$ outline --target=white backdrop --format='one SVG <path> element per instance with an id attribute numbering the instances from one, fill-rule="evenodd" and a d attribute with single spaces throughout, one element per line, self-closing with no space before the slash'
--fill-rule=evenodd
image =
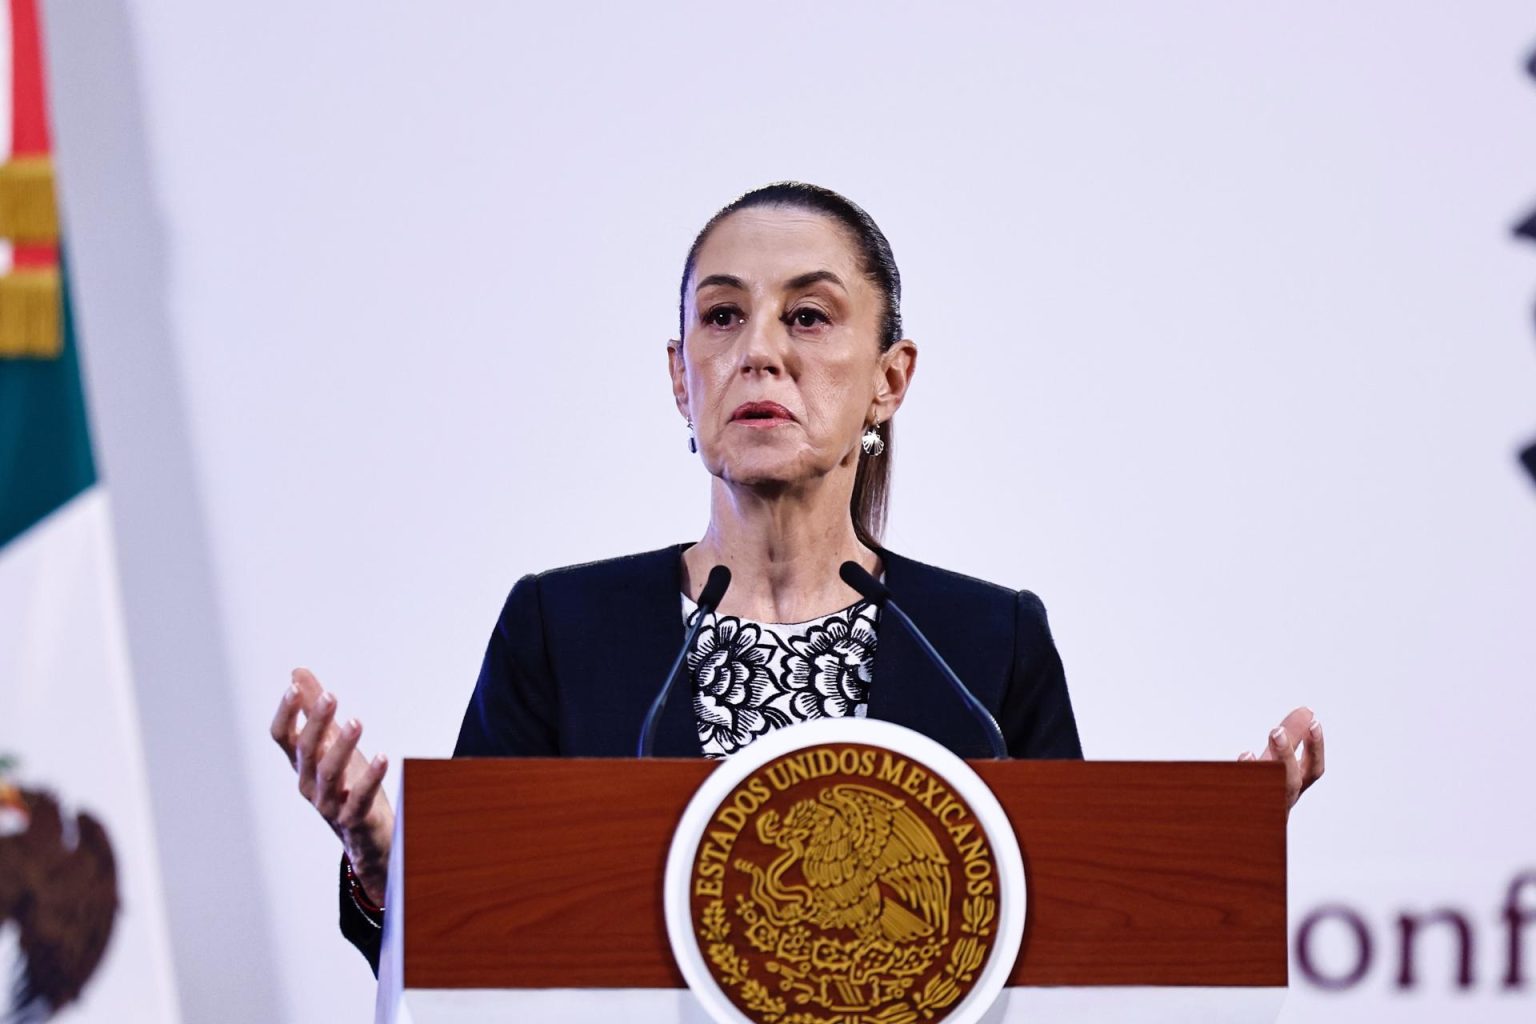
<path id="1" fill-rule="evenodd" d="M 1527 4 L 834 4 L 715 5 L 66 4 L 47 7 L 66 226 L 78 275 L 84 352 L 117 526 L 183 1006 L 189 1020 L 366 1020 L 372 977 L 334 929 L 335 840 L 299 798 L 265 727 L 292 665 L 310 664 L 393 758 L 448 753 L 490 628 L 508 586 L 521 573 L 696 537 L 705 525 L 706 477 L 689 454 L 663 371 L 682 254 L 707 215 L 742 190 L 785 176 L 827 184 L 867 207 L 894 242 L 921 364 L 900 424 L 891 548 L 1041 594 L 1048 607 L 1091 758 L 1233 758 L 1300 702 L 1316 707 L 1330 735 L 1329 774 L 1291 825 L 1292 917 L 1342 902 L 1366 923 L 1374 956 L 1358 985 L 1328 993 L 1295 970 L 1286 1021 L 1442 1020 L 1454 1007 L 1485 1021 L 1527 1019 L 1536 1000 L 1536 927 L 1526 939 L 1526 988 L 1503 992 L 1505 886 L 1536 859 L 1527 787 L 1536 653 L 1536 494 L 1513 455 L 1536 429 L 1535 262 L 1508 234 L 1536 195 L 1536 89 L 1519 67 L 1536 34 Z M 1470 990 L 1456 990 L 1447 935 L 1425 935 L 1414 988 L 1399 989 L 1396 914 L 1459 907 L 1475 927 L 1477 969 Z M 1336 919 L 1314 933 L 1314 965 L 1345 976 L 1359 951 Z"/>

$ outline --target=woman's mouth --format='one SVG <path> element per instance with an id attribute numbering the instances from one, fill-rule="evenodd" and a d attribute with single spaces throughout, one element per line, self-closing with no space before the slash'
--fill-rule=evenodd
<path id="1" fill-rule="evenodd" d="M 742 404 L 733 411 L 730 418 L 730 423 L 736 423 L 755 428 L 767 428 L 793 422 L 793 417 L 786 408 L 776 402 L 756 401 Z"/>

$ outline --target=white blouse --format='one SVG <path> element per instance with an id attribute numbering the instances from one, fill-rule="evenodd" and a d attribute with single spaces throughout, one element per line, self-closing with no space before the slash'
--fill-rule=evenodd
<path id="1" fill-rule="evenodd" d="M 768 623 L 726 615 L 709 614 L 684 659 L 691 679 L 696 728 L 706 757 L 724 758 L 770 730 L 804 720 L 866 715 L 876 646 L 878 606 L 863 600 L 833 613 L 800 623 Z M 691 628 L 697 607 L 685 593 L 681 596 L 685 625 Z"/>

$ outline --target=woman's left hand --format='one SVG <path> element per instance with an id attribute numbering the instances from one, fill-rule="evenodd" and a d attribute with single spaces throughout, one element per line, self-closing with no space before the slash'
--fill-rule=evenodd
<path id="1" fill-rule="evenodd" d="M 1321 725 L 1309 708 L 1301 707 L 1291 712 L 1270 734 L 1268 743 L 1261 753 L 1245 752 L 1239 756 L 1238 761 L 1263 760 L 1279 760 L 1285 765 L 1286 777 L 1287 809 L 1294 807 L 1301 794 L 1319 779 L 1324 771 L 1324 738 Z"/>

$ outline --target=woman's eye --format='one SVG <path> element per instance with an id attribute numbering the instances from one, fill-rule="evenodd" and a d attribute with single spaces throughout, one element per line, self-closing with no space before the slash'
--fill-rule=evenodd
<path id="1" fill-rule="evenodd" d="M 736 325 L 742 315 L 734 307 L 722 306 L 711 310 L 704 315 L 705 323 L 720 328 L 728 328 Z"/>
<path id="2" fill-rule="evenodd" d="M 811 328 L 830 322 L 828 317 L 819 310 L 807 307 L 793 311 L 786 319 L 793 325 L 802 328 Z"/>

